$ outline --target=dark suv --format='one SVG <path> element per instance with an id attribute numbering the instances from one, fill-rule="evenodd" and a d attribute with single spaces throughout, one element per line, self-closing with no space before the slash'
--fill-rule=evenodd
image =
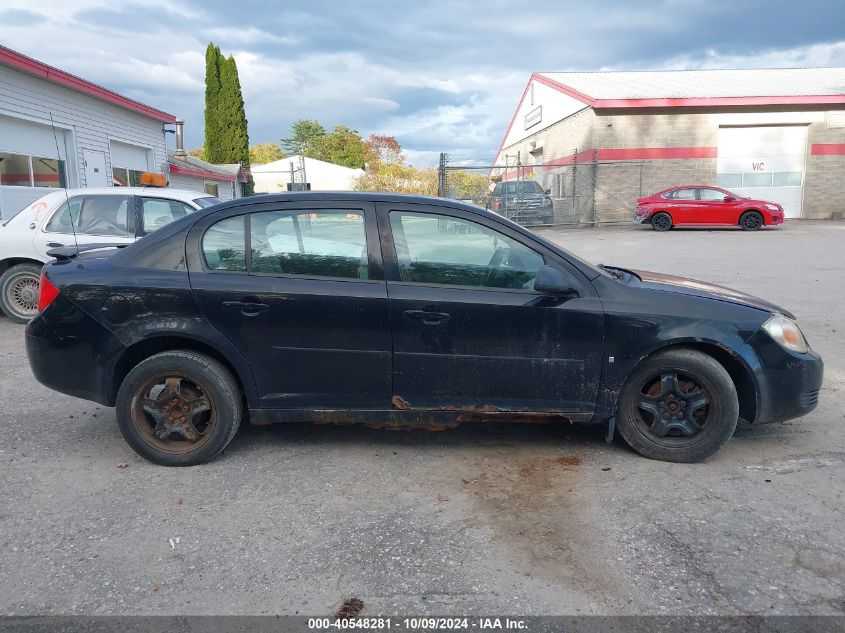
<path id="1" fill-rule="evenodd" d="M 493 211 L 507 218 L 522 224 L 551 224 L 554 219 L 553 203 L 550 194 L 550 190 L 544 190 L 537 181 L 508 181 L 498 182 L 488 199 L 488 208 Z"/>

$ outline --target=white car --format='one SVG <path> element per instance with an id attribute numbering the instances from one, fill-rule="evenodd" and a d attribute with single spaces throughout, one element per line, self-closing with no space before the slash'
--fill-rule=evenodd
<path id="1" fill-rule="evenodd" d="M 201 192 L 166 188 L 124 187 L 57 190 L 38 199 L 0 227 L 0 310 L 13 321 L 24 323 L 36 315 L 41 265 L 51 259 L 48 250 L 64 246 L 130 243 L 172 221 L 196 210 L 219 203 L 220 199 Z"/>

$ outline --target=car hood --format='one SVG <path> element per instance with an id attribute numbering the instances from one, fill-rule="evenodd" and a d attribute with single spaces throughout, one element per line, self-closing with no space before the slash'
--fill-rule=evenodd
<path id="1" fill-rule="evenodd" d="M 780 313 L 794 319 L 794 315 L 780 306 L 746 293 L 714 284 L 677 276 L 645 271 L 626 269 L 631 273 L 640 278 L 643 287 L 682 294 L 728 302 L 774 313 Z"/>

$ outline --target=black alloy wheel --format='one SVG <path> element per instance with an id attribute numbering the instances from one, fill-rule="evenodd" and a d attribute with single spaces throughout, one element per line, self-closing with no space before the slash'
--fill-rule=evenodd
<path id="1" fill-rule="evenodd" d="M 658 212 L 652 217 L 651 222 L 652 228 L 657 231 L 669 231 L 672 227 L 672 218 L 667 212 Z"/>
<path id="2" fill-rule="evenodd" d="M 764 225 L 764 220 L 762 215 L 756 211 L 748 211 L 743 214 L 740 219 L 740 225 L 742 229 L 747 231 L 758 230 Z"/>

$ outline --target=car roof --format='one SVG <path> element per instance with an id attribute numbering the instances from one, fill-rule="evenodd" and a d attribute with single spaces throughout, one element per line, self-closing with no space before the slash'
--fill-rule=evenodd
<path id="1" fill-rule="evenodd" d="M 77 195 L 156 195 L 162 197 L 183 198 L 192 199 L 200 197 L 214 197 L 203 191 L 195 191 L 184 189 L 165 187 L 92 187 L 90 188 L 69 188 L 65 190 L 60 190 L 51 192 L 64 195 L 66 191 L 68 196 Z"/>
<path id="2" fill-rule="evenodd" d="M 165 239 L 172 233 L 188 229 L 202 218 L 208 215 L 229 209 L 243 208 L 244 212 L 249 212 L 250 205 L 263 205 L 268 203 L 303 202 L 349 202 L 417 204 L 463 210 L 480 216 L 490 218 L 501 224 L 508 225 L 511 229 L 528 237 L 554 251 L 563 251 L 560 246 L 503 216 L 482 207 L 452 199 L 430 196 L 381 192 L 357 191 L 321 191 L 319 192 L 291 192 L 267 194 L 259 194 L 227 201 L 204 208 L 177 220 L 123 250 L 130 254 L 134 248 L 144 248 L 137 245 L 144 241 L 148 244 Z M 589 279 L 597 277 L 600 273 L 598 268 L 568 251 L 569 260 L 576 264 Z"/>

